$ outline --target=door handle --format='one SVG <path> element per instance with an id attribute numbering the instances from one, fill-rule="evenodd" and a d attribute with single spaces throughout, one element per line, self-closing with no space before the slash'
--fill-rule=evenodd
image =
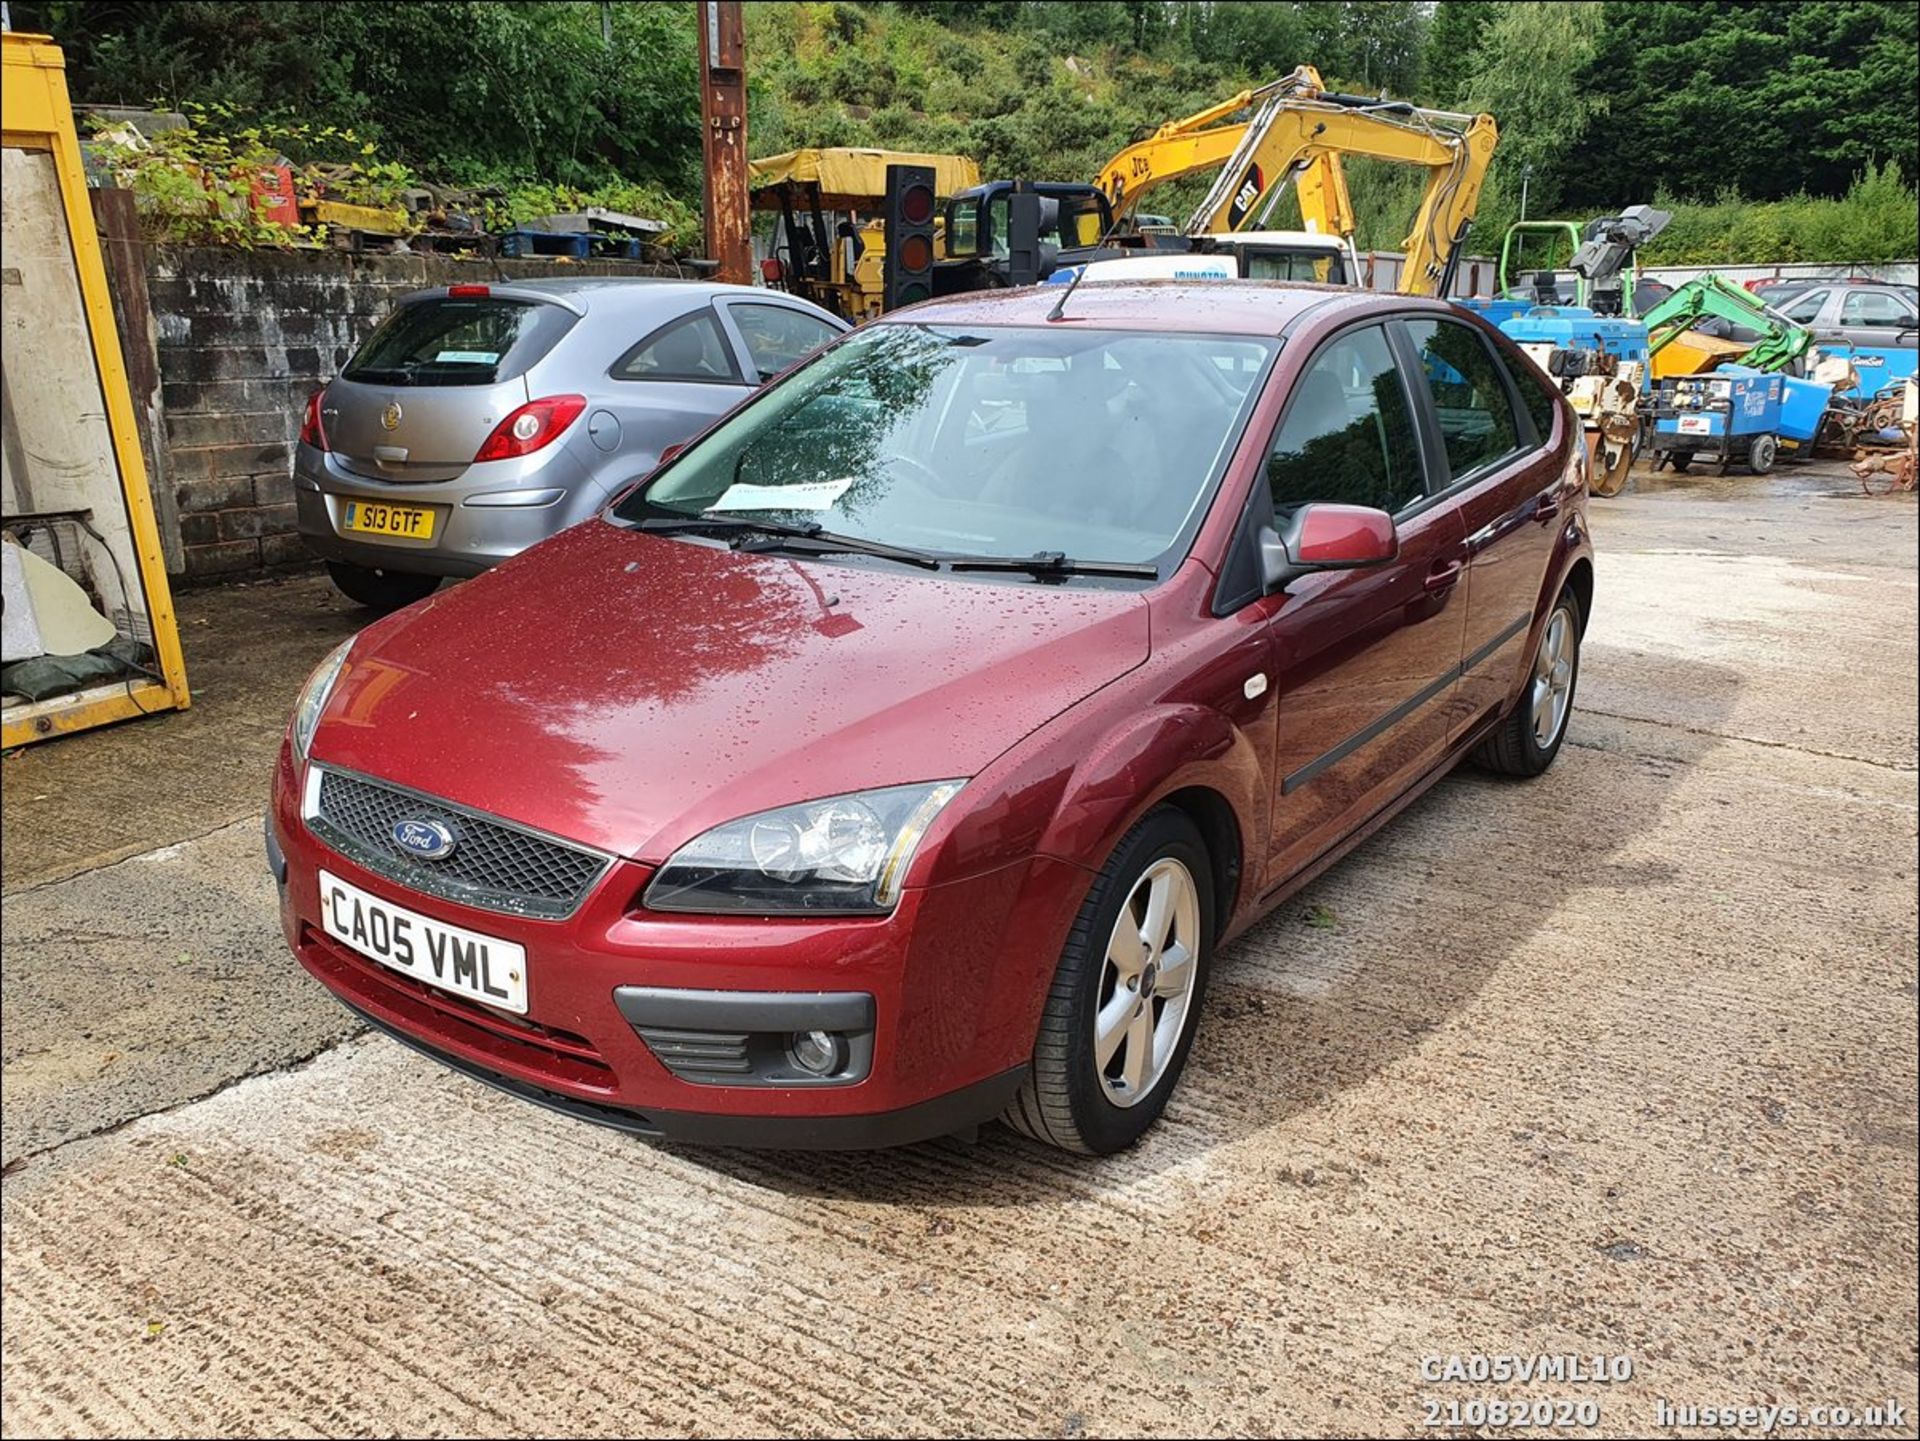
<path id="1" fill-rule="evenodd" d="M 1457 560 L 1434 563 L 1423 581 L 1425 590 L 1432 593 L 1445 591 L 1457 583 L 1463 570 L 1463 563 Z"/>
<path id="2" fill-rule="evenodd" d="M 1559 501 L 1556 491 L 1546 491 L 1536 497 L 1531 512 L 1531 519 L 1543 524 L 1550 524 L 1559 514 Z"/>

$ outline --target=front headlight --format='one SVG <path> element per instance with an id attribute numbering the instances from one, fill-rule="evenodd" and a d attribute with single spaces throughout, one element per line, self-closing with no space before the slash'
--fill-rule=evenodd
<path id="1" fill-rule="evenodd" d="M 352 644 L 351 638 L 333 649 L 317 666 L 304 685 L 296 702 L 292 718 L 291 733 L 295 753 L 300 760 L 305 760 L 314 731 L 335 682 L 343 667 Z"/>
<path id="2" fill-rule="evenodd" d="M 669 858 L 646 890 L 643 904 L 654 910 L 717 913 L 807 912 L 816 914 L 883 913 L 893 910 L 917 844 L 943 808 L 964 785 L 955 780 L 866 791 L 783 807 L 723 824 L 685 844 Z"/>

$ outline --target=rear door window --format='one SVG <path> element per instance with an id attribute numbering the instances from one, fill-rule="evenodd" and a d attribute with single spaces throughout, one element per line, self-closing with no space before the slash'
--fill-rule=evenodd
<path id="1" fill-rule="evenodd" d="M 1317 353 L 1296 386 L 1266 463 L 1275 516 L 1306 503 L 1331 502 L 1367 506 L 1395 513 L 1424 497 L 1423 475 L 1408 395 L 1385 332 L 1376 325 L 1341 334 Z"/>
<path id="2" fill-rule="evenodd" d="M 1466 324 L 1410 318 L 1405 327 L 1420 355 L 1454 484 L 1493 468 L 1520 450 L 1519 429 L 1507 380 L 1482 336 Z"/>
<path id="3" fill-rule="evenodd" d="M 643 339 L 617 361 L 610 372 L 615 380 L 741 383 L 741 377 L 713 310 L 704 308 L 672 321 Z"/>
<path id="4" fill-rule="evenodd" d="M 441 297 L 403 305 L 380 324 L 342 374 L 348 381 L 393 386 L 482 386 L 517 377 L 548 352 L 573 324 L 574 315 L 558 305 L 498 297 L 463 298 Z"/>
<path id="5" fill-rule="evenodd" d="M 755 304 L 732 304 L 729 309 L 759 376 L 765 380 L 788 368 L 836 335 L 836 329 L 822 320 L 786 306 Z"/>
<path id="6" fill-rule="evenodd" d="M 1898 297 L 1885 292 L 1857 291 L 1845 295 L 1840 320 L 1841 325 L 1894 329 L 1912 328 L 1914 324 L 1914 310 Z"/>

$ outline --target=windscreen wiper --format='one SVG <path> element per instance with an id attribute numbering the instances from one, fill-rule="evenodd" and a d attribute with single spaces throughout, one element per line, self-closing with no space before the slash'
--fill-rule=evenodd
<path id="1" fill-rule="evenodd" d="M 788 537 L 812 538 L 822 534 L 822 528 L 816 521 L 796 524 L 715 513 L 647 517 L 636 523 L 636 528 L 651 533 L 694 533 L 761 534 Z"/>
<path id="2" fill-rule="evenodd" d="M 1058 551 L 1042 551 L 1026 557 L 980 556 L 960 556 L 946 558 L 947 567 L 952 571 L 1028 573 L 1042 579 L 1064 578 L 1071 576 L 1109 576 L 1125 578 L 1158 579 L 1158 567 L 1150 563 L 1083 561 L 1073 559 Z"/>
<path id="3" fill-rule="evenodd" d="M 815 522 L 795 524 L 719 514 L 677 517 L 654 517 L 638 521 L 638 529 L 654 533 L 720 533 L 733 535 L 732 549 L 753 552 L 792 548 L 815 554 L 848 553 L 863 554 L 929 569 L 938 569 L 941 560 L 929 553 L 828 531 Z"/>
<path id="4" fill-rule="evenodd" d="M 795 550 L 813 554 L 849 553 L 866 555 L 932 570 L 940 568 L 941 560 L 930 553 L 816 528 L 810 532 L 791 534 L 776 531 L 761 539 L 745 537 L 733 543 L 733 549 L 750 552 L 765 552 L 777 550 Z"/>

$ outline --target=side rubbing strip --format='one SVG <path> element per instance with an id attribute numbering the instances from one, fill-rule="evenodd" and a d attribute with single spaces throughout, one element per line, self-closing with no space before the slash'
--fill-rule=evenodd
<path id="1" fill-rule="evenodd" d="M 1533 617 L 1524 614 L 1460 664 L 1450 669 L 1417 693 L 1335 747 L 1284 778 L 1282 785 L 1282 795 L 1290 794 L 1403 720 L 1444 691 L 1464 674 L 1482 663 L 1530 625 Z"/>
<path id="2" fill-rule="evenodd" d="M 1534 618 L 1530 613 L 1520 617 L 1489 642 L 1465 659 L 1460 668 L 1460 674 L 1465 675 L 1489 658 L 1514 637 L 1528 628 Z"/>

